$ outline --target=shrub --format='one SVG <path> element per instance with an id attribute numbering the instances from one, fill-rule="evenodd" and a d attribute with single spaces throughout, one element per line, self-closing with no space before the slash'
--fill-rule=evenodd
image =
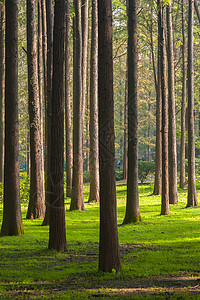
<path id="1" fill-rule="evenodd" d="M 138 178 L 140 179 L 141 183 L 145 183 L 144 182 L 147 178 L 150 175 L 154 175 L 155 173 L 155 162 L 143 161 L 139 161 L 138 164 Z"/>

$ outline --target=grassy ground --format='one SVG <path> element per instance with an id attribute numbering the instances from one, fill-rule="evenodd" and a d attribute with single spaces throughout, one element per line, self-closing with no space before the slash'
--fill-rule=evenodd
<path id="1" fill-rule="evenodd" d="M 118 225 L 122 269 L 121 273 L 104 274 L 98 271 L 98 244 L 99 210 L 98 205 L 85 203 L 85 212 L 68 212 L 70 200 L 66 198 L 66 221 L 68 249 L 64 254 L 48 250 L 48 227 L 40 227 L 41 220 L 26 220 L 25 215 L 27 208 L 27 202 L 22 201 L 23 220 L 25 235 L 18 237 L 6 237 L 0 238 L 0 299 L 95 299 L 99 297 L 105 299 L 200 299 L 200 208 L 189 208 L 185 209 L 187 192 L 179 189 L 179 204 L 170 207 L 170 214 L 166 216 L 160 216 L 160 196 L 149 196 L 153 190 L 153 185 L 148 184 L 139 186 L 140 202 L 140 210 L 142 218 L 142 222 L 133 225 L 121 226 L 125 210 L 126 185 L 117 185 L 118 215 Z M 88 198 L 89 188 L 84 186 L 85 202 Z M 2 200 L 0 206 L 0 223 L 2 220 Z"/>

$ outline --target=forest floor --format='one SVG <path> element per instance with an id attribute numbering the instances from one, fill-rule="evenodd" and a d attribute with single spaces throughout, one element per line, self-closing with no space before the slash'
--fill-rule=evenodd
<path id="1" fill-rule="evenodd" d="M 48 250 L 48 227 L 40 227 L 42 220 L 25 220 L 28 201 L 22 198 L 22 208 L 23 222 L 25 234 L 19 237 L 0 237 L 0 299 L 135 299 L 200 299 L 200 207 L 185 209 L 187 196 L 187 191 L 179 190 L 179 204 L 170 207 L 170 214 L 166 216 L 160 216 L 160 196 L 151 196 L 153 189 L 153 185 L 147 184 L 139 186 L 141 222 L 124 226 L 121 225 L 124 217 L 126 198 L 126 186 L 122 183 L 117 187 L 118 217 L 118 228 L 122 271 L 106 274 L 98 271 L 98 244 L 99 222 L 99 207 L 95 204 L 87 203 L 89 189 L 87 185 L 84 187 L 85 211 L 81 212 L 76 211 L 72 212 L 68 211 L 70 199 L 66 199 L 66 219 L 67 251 L 63 253 Z M 1 223 L 3 205 L 0 201 L 0 221 Z"/>

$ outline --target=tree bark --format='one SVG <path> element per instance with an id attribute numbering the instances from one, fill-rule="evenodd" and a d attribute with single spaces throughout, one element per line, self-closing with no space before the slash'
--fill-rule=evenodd
<path id="1" fill-rule="evenodd" d="M 4 2 L 0 3 L 0 182 L 3 182 L 3 178 L 4 174 L 3 175 L 4 163 L 4 99 L 5 79 L 5 74 L 4 65 L 5 61 L 4 44 L 4 32 L 5 28 L 4 24 L 5 22 L 4 13 L 5 8 L 4 7 Z"/>
<path id="2" fill-rule="evenodd" d="M 45 213 L 44 198 L 44 186 L 43 175 L 41 171 L 42 157 L 41 137 L 40 128 L 40 106 L 38 92 L 38 69 L 37 64 L 36 33 L 35 10 L 35 0 L 27 0 L 27 49 L 28 71 L 28 86 L 29 98 L 28 105 L 29 109 L 30 129 L 30 151 L 31 165 L 30 188 L 30 193 L 29 204 L 27 214 L 27 219 L 43 218 Z"/>
<path id="3" fill-rule="evenodd" d="M 98 64 L 98 84 L 99 106 L 99 145 L 100 167 L 100 231 L 99 254 L 99 271 L 112 272 L 113 269 L 118 270 L 121 268 L 118 240 L 117 225 L 116 198 L 115 173 L 115 160 L 114 137 L 114 117 L 113 84 L 113 66 L 112 43 L 112 11 L 111 0 L 102 0 L 98 2 Z"/>
<path id="4" fill-rule="evenodd" d="M 19 163 L 18 122 L 18 15 L 17 0 L 5 2 L 6 21 L 5 34 L 5 147 L 4 192 L 3 215 L 3 221 L 1 229 L 1 236 L 23 235 L 23 229 L 20 202 Z"/>
<path id="5" fill-rule="evenodd" d="M 198 206 L 197 199 L 196 187 L 195 164 L 195 147 L 194 124 L 194 77 L 193 54 L 193 28 L 194 6 L 194 0 L 189 0 L 188 23 L 188 142 L 188 188 L 187 207 L 194 206 Z"/>
<path id="6" fill-rule="evenodd" d="M 71 115 L 71 110 L 70 89 L 70 1 L 68 0 L 66 2 L 66 27 L 65 48 L 65 117 L 66 139 L 66 186 L 67 184 L 66 191 L 66 195 L 67 197 L 71 197 L 72 193 L 72 177 L 73 157 L 73 153 L 72 136 Z"/>
<path id="7" fill-rule="evenodd" d="M 138 61 L 137 38 L 137 0 L 129 0 L 128 11 L 128 166 L 127 189 L 127 195 L 126 212 L 123 224 L 133 223 L 141 220 L 139 209 L 138 179 L 138 115 L 137 92 L 138 68 Z"/>
<path id="8" fill-rule="evenodd" d="M 91 47 L 91 51 L 90 74 L 90 192 L 89 201 L 99 202 L 99 156 L 98 133 L 98 9 L 97 0 L 92 0 L 92 26 Z"/>
<path id="9" fill-rule="evenodd" d="M 175 102 L 174 79 L 174 59 L 173 42 L 172 19 L 172 13 L 171 6 L 170 4 L 166 6 L 167 30 L 167 37 L 168 45 L 167 49 L 168 65 L 168 86 L 169 116 L 169 204 L 175 204 L 178 202 L 177 183 L 177 158 L 176 135 L 176 121 Z"/>
<path id="10" fill-rule="evenodd" d="M 50 199 L 50 219 L 49 242 L 49 249 L 55 249 L 58 251 L 62 251 L 66 250 L 66 241 L 65 218 L 64 195 L 64 84 L 64 45 L 65 13 L 65 0 L 55 0 L 54 21 L 53 50 L 53 65 L 52 88 L 52 109 L 51 132 L 51 146 L 50 169 L 51 182 Z"/>

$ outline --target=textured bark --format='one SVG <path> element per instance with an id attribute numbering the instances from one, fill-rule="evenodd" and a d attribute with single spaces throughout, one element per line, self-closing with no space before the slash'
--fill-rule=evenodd
<path id="1" fill-rule="evenodd" d="M 167 99 L 166 72 L 166 53 L 164 27 L 164 9 L 162 3 L 160 6 L 160 0 L 157 1 L 159 9 L 158 16 L 159 36 L 160 58 L 161 85 L 162 107 L 162 186 L 161 209 L 161 215 L 165 215 L 169 214 L 169 188 L 168 165 L 168 103 Z"/>
<path id="2" fill-rule="evenodd" d="M 186 47 L 185 26 L 185 0 L 182 0 L 182 35 L 183 39 L 182 50 L 182 94 L 181 115 L 181 134 L 180 155 L 180 187 L 184 189 L 186 188 L 186 184 L 185 165 L 185 144 L 186 136 L 185 138 L 186 124 L 186 82 L 187 78 L 186 55 Z"/>
<path id="3" fill-rule="evenodd" d="M 115 160 L 114 137 L 114 117 L 113 84 L 113 67 L 112 44 L 112 8 L 110 0 L 102 0 L 98 2 L 98 52 L 98 75 L 99 115 L 99 139 L 100 173 L 100 231 L 99 254 L 99 271 L 112 272 L 113 269 L 118 270 L 121 268 L 118 240 L 117 225 L 116 198 L 115 173 Z"/>
<path id="4" fill-rule="evenodd" d="M 126 212 L 123 224 L 133 223 L 141 220 L 139 209 L 138 179 L 138 115 L 137 92 L 138 68 L 138 61 L 137 38 L 137 0 L 129 0 L 128 11 L 128 166 L 127 189 L 127 195 Z"/>
<path id="5" fill-rule="evenodd" d="M 194 123 L 194 77 L 193 54 L 193 28 L 194 6 L 194 0 L 189 0 L 188 23 L 188 142 L 189 140 L 188 147 L 188 188 L 187 207 L 193 206 L 197 206 L 198 205 L 197 200 L 196 185 L 195 166 L 195 146 Z"/>
<path id="6" fill-rule="evenodd" d="M 168 108 L 169 116 L 169 171 L 169 204 L 175 204 L 178 202 L 177 185 L 177 157 L 176 134 L 176 120 L 175 101 L 174 78 L 174 58 L 173 43 L 172 20 L 172 13 L 171 6 L 170 4 L 166 6 L 167 30 L 167 37 L 168 45 L 167 49 L 168 65 L 168 92 L 169 110 Z"/>
<path id="7" fill-rule="evenodd" d="M 73 168 L 72 191 L 72 196 L 71 201 L 70 210 L 84 210 L 83 191 L 83 154 L 82 147 L 83 143 L 82 138 L 82 132 L 83 128 L 82 123 L 82 115 L 83 117 L 82 108 L 82 41 L 81 18 L 81 1 L 74 1 L 75 12 L 74 23 L 74 55 L 73 68 Z"/>
<path id="8" fill-rule="evenodd" d="M 37 40 L 36 35 L 35 8 L 35 0 L 27 0 L 27 49 L 28 71 L 28 91 L 29 95 L 28 106 L 29 110 L 30 130 L 30 154 L 31 164 L 30 187 L 30 191 L 29 204 L 27 214 L 27 219 L 43 218 L 45 213 L 44 198 L 44 184 L 43 175 L 41 171 L 42 157 L 42 152 L 40 126 L 40 107 L 38 91 L 38 78 L 37 53 L 36 44 Z"/>
<path id="9" fill-rule="evenodd" d="M 52 112 L 51 133 L 52 137 L 51 142 L 50 174 L 51 179 L 50 202 L 50 219 L 49 242 L 49 249 L 55 249 L 59 251 L 64 251 L 66 247 L 65 212 L 64 201 L 64 79 L 64 40 L 65 18 L 65 0 L 55 0 L 54 21 L 53 48 L 53 65 L 52 88 Z"/>
<path id="10" fill-rule="evenodd" d="M 45 149 L 46 147 L 45 156 L 45 200 L 46 206 L 45 217 L 42 224 L 44 226 L 49 225 L 50 213 L 50 191 L 51 187 L 50 168 L 51 143 L 51 122 L 52 100 L 52 80 L 53 58 L 53 4 L 52 0 L 46 0 L 46 13 L 47 35 L 47 92 L 46 111 L 45 122 L 46 120 L 45 127 L 45 138 L 46 142 Z"/>
<path id="11" fill-rule="evenodd" d="M 65 117 L 66 139 L 66 186 L 67 184 L 66 191 L 66 195 L 67 197 L 71 197 L 72 191 L 72 178 L 73 156 L 72 136 L 71 115 L 71 108 L 70 87 L 70 1 L 68 0 L 66 2 L 66 27 L 65 48 Z"/>
<path id="12" fill-rule="evenodd" d="M 91 51 L 90 74 L 90 191 L 89 202 L 92 201 L 99 202 L 99 156 L 98 133 L 98 9 L 97 0 L 92 0 L 92 24 L 91 47 Z"/>
<path id="13" fill-rule="evenodd" d="M 5 60 L 4 47 L 4 3 L 0 3 L 0 182 L 3 182 L 3 178 L 4 160 L 4 94 L 5 84 L 4 65 Z"/>
<path id="14" fill-rule="evenodd" d="M 5 40 L 5 158 L 4 181 L 4 192 L 3 215 L 3 221 L 1 231 L 1 236 L 22 235 L 23 231 L 21 212 L 20 201 L 19 165 L 18 157 L 19 153 L 18 132 L 18 15 L 17 0 L 5 2 L 6 17 Z"/>

